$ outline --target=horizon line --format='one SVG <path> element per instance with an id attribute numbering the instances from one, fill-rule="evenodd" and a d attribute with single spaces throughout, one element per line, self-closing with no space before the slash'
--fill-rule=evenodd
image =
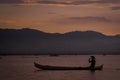
<path id="1" fill-rule="evenodd" d="M 0 28 L 1 29 L 6 30 L 4 29 L 8 30 L 6 29 L 11 30 L 9 29 L 18 30 L 22 30 L 27 29 L 39 31 L 46 33 L 55 34 L 65 34 L 73 32 L 86 32 L 91 31 L 92 32 L 101 33 L 102 35 L 109 36 L 116 36 L 120 35 L 120 33 L 118 34 L 112 34 L 114 35 L 110 34 L 106 34 L 95 30 L 76 30 L 63 32 L 54 32 L 44 31 L 39 29 L 24 27 L 26 28 Z"/>

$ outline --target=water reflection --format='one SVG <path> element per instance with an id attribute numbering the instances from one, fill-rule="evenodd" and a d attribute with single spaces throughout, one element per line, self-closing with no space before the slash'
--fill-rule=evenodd
<path id="1" fill-rule="evenodd" d="M 54 65 L 59 66 L 57 65 L 68 66 L 87 66 L 88 64 L 88 62 L 86 60 L 88 59 L 89 55 L 81 55 L 77 56 L 61 56 L 57 57 L 41 56 L 37 56 L 37 59 L 36 56 L 27 56 L 23 57 L 19 56 L 9 56 L 3 57 L 3 58 L 0 62 L 0 73 L 1 71 L 0 78 L 2 80 L 51 80 L 49 79 L 54 80 L 116 80 L 120 79 L 120 55 L 114 56 L 116 55 L 110 55 L 104 56 L 96 55 L 97 63 L 96 65 L 103 64 L 104 64 L 104 67 L 102 71 L 83 71 L 79 70 L 67 71 L 47 71 L 36 69 L 34 66 L 34 61 L 35 61 L 44 65 L 45 64 L 50 65 Z"/>

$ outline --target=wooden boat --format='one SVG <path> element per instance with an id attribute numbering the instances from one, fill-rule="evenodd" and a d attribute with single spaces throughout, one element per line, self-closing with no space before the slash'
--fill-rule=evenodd
<path id="1" fill-rule="evenodd" d="M 55 66 L 43 65 L 39 64 L 35 62 L 34 61 L 34 66 L 37 68 L 42 69 L 40 70 L 102 70 L 103 66 L 104 65 L 97 66 L 93 69 L 92 69 L 88 66 L 89 67 L 71 67 L 59 66 Z"/>

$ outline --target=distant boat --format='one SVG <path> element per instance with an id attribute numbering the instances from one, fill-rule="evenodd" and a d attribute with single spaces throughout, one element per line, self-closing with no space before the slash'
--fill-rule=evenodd
<path id="1" fill-rule="evenodd" d="M 50 54 L 50 56 L 59 56 L 59 54 Z"/>
<path id="2" fill-rule="evenodd" d="M 93 69 L 92 69 L 88 66 L 89 67 L 71 67 L 59 66 L 55 66 L 43 65 L 39 64 L 35 62 L 34 61 L 34 66 L 39 69 L 43 70 L 102 70 L 103 69 L 103 65 L 97 66 Z"/>
<path id="3" fill-rule="evenodd" d="M 103 54 L 103 56 L 106 56 L 108 54 Z"/>

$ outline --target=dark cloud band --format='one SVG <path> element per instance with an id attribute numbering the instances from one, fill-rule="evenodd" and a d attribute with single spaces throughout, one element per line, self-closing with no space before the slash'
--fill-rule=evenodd
<path id="1" fill-rule="evenodd" d="M 112 10 L 120 10 L 120 6 L 115 6 L 117 7 L 112 7 Z"/>
<path id="2" fill-rule="evenodd" d="M 76 21 L 91 21 L 104 22 L 109 22 L 111 21 L 104 17 L 96 17 L 88 16 L 86 17 L 72 17 L 68 18 L 68 19 Z"/>

